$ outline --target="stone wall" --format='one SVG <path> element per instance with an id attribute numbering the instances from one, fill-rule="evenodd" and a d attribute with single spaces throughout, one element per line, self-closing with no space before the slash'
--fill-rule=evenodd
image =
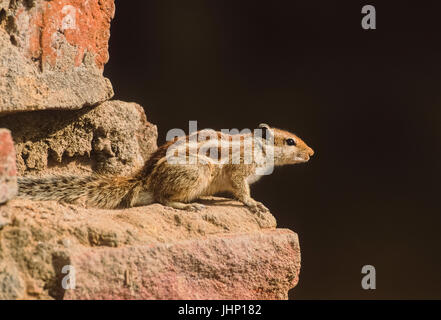
<path id="1" fill-rule="evenodd" d="M 158 204 L 121 210 L 84 209 L 80 207 L 52 202 L 37 203 L 25 200 L 12 200 L 0 209 L 0 299 L 24 298 L 29 299 L 286 299 L 288 290 L 297 284 L 300 266 L 300 253 L 297 235 L 290 230 L 277 229 L 274 217 L 268 213 L 262 219 L 252 214 L 238 202 L 214 198 L 208 198 L 203 202 L 208 208 L 201 213 L 185 212 L 168 209 Z M 74 289 L 64 290 L 61 285 L 63 277 L 62 268 L 69 265 L 75 268 L 76 285 Z"/>
<path id="2" fill-rule="evenodd" d="M 108 100 L 114 95 L 110 81 L 102 76 L 103 68 L 108 59 L 108 41 L 110 34 L 110 24 L 114 14 L 114 0 L 0 0 L 0 112 L 10 112 L 52 109 L 78 109 Z"/>
<path id="3" fill-rule="evenodd" d="M 0 205 L 11 199 L 16 195 L 17 191 L 17 182 L 16 159 L 14 146 L 10 131 L 7 129 L 0 129 Z"/>
<path id="4" fill-rule="evenodd" d="M 7 127 L 13 132 L 17 156 L 17 165 L 19 174 L 38 176 L 50 174 L 60 174 L 66 171 L 70 173 L 85 174 L 93 171 L 103 174 L 128 174 L 132 171 L 141 167 L 156 148 L 157 130 L 156 126 L 148 122 L 142 107 L 138 104 L 112 100 L 105 102 L 94 107 L 85 107 L 79 110 L 59 111 L 49 110 L 18 113 L 0 117 L 0 127 Z"/>
<path id="5" fill-rule="evenodd" d="M 288 291 L 297 284 L 300 270 L 300 251 L 297 235 L 289 230 L 276 228 L 275 218 L 269 213 L 259 217 L 237 202 L 220 198 L 206 198 L 203 202 L 207 208 L 197 213 L 171 209 L 158 204 L 121 210 L 90 209 L 52 201 L 42 202 L 13 199 L 17 192 L 17 175 L 43 176 L 53 174 L 88 175 L 92 173 L 126 175 L 141 167 L 157 147 L 157 127 L 149 122 L 143 107 L 135 103 L 111 100 L 113 93 L 110 81 L 101 75 L 108 58 L 108 44 L 110 23 L 114 13 L 114 0 L 0 0 L 0 129 L 0 152 L 0 299 L 286 299 Z M 66 272 L 75 272 L 75 289 L 62 287 Z"/>

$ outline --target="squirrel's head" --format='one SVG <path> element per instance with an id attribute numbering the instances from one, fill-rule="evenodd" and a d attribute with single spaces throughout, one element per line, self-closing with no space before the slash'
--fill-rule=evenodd
<path id="1" fill-rule="evenodd" d="M 263 130 L 263 135 L 266 140 L 270 137 L 273 138 L 274 144 L 274 159 L 275 165 L 295 164 L 300 163 L 307 162 L 314 153 L 313 149 L 308 146 L 304 141 L 294 134 L 284 130 L 269 127 L 268 125 L 263 123 L 258 126 Z"/>

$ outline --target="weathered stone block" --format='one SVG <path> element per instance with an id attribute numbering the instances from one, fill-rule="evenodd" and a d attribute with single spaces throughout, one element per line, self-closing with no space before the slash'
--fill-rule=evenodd
<path id="1" fill-rule="evenodd" d="M 94 171 L 103 174 L 127 174 L 141 167 L 156 148 L 157 132 L 156 126 L 148 122 L 143 108 L 137 104 L 118 101 L 107 101 L 96 107 L 86 107 L 80 110 L 68 111 L 38 111 L 7 115 L 0 118 L 0 127 L 5 127 L 11 130 L 14 139 L 17 156 L 17 166 L 20 175 L 30 174 L 37 175 L 75 173 L 82 174 Z"/>
<path id="2" fill-rule="evenodd" d="M 297 234 L 287 229 L 276 229 L 276 221 L 270 213 L 258 217 L 238 202 L 226 199 L 210 197 L 202 201 L 207 207 L 201 212 L 188 212 L 167 208 L 159 204 L 119 210 L 86 209 L 79 206 L 65 205 L 54 202 L 37 202 L 15 199 L 0 208 L 6 216 L 14 216 L 13 222 L 0 229 L 0 257 L 9 271 L 0 281 L 0 297 L 7 298 L 56 299 L 287 299 L 288 290 L 297 285 L 300 268 L 300 250 Z M 68 275 L 62 272 L 63 267 L 70 265 L 69 276 L 75 275 L 75 288 L 65 290 L 62 286 L 62 279 Z"/>
<path id="3" fill-rule="evenodd" d="M 34 110 L 53 109 L 76 109 L 108 100 L 114 95 L 110 81 L 102 76 L 103 67 L 108 60 L 108 41 L 110 34 L 110 22 L 114 15 L 114 0 L 58 0 L 54 1 L 36 0 L 0 0 L 0 113 Z"/>
<path id="4" fill-rule="evenodd" d="M 9 130 L 5 129 L 0 129 L 0 204 L 1 204 L 12 198 L 16 195 L 17 191 L 17 179 L 16 160 L 14 146 L 11 135 Z M 2 218 L 0 215 L 0 225 Z"/>

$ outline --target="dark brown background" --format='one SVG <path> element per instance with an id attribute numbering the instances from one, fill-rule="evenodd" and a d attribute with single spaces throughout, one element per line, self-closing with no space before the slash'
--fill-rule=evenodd
<path id="1" fill-rule="evenodd" d="M 149 120 L 158 125 L 161 144 L 170 128 L 188 128 L 188 120 L 198 120 L 199 128 L 254 128 L 260 121 L 297 132 L 317 153 L 308 164 L 278 169 L 252 188 L 253 196 L 267 205 L 277 218 L 279 226 L 295 230 L 299 234 L 302 251 L 302 268 L 299 283 L 290 298 L 379 298 L 441 298 L 440 174 L 441 66 L 441 11 L 436 1 L 406 2 L 402 1 L 315 1 L 175 0 L 135 1 L 119 0 L 111 31 L 110 58 L 104 74 L 111 79 L 118 99 L 137 102 L 145 106 Z M 361 28 L 361 6 L 374 3 L 377 10 L 377 31 L 366 31 Z M 377 272 L 377 291 L 361 290 L 361 267 L 366 264 L 375 265 Z"/>

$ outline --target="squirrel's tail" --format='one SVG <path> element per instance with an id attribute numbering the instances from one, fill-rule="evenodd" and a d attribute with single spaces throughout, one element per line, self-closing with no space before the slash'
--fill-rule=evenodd
<path id="1" fill-rule="evenodd" d="M 54 200 L 63 202 L 84 204 L 87 206 L 101 208 L 122 208 L 153 203 L 153 198 L 150 193 L 145 190 L 142 181 L 137 180 L 130 177 L 110 177 L 95 175 L 85 177 L 69 176 L 56 176 L 40 178 L 22 177 L 18 177 L 18 198 L 23 198 L 35 200 Z"/>

